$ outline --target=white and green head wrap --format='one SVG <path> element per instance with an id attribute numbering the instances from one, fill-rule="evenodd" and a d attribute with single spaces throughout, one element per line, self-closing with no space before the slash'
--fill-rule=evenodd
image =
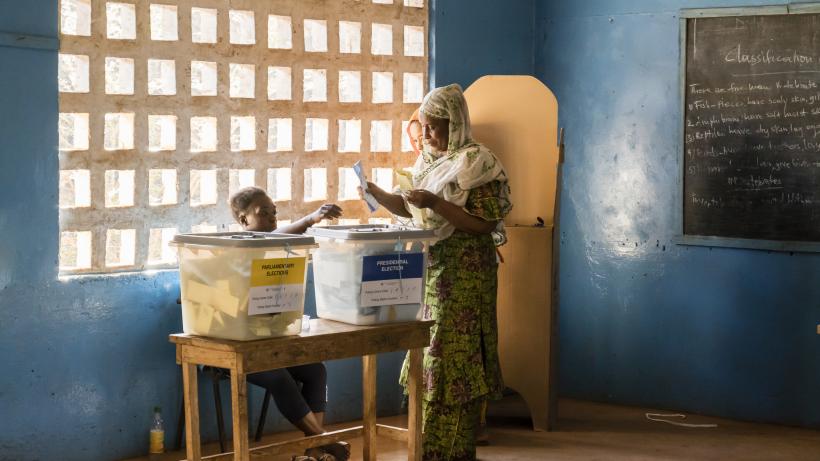
<path id="1" fill-rule="evenodd" d="M 440 119 L 449 119 L 449 133 L 448 152 L 453 152 L 473 142 L 468 108 L 461 87 L 457 84 L 452 84 L 447 86 L 434 89 L 427 94 L 423 100 L 420 110 L 425 116 Z"/>
<path id="2" fill-rule="evenodd" d="M 431 90 L 424 98 L 419 111 L 427 117 L 449 120 L 449 138 L 447 152 L 434 152 L 426 145 L 412 170 L 414 188 L 427 190 L 456 205 L 462 207 L 466 204 L 471 190 L 497 180 L 502 183 L 500 199 L 507 212 L 512 206 L 509 200 L 509 188 L 505 171 L 500 161 L 488 148 L 472 139 L 470 120 L 467 104 L 461 88 L 457 83 Z M 453 234 L 455 227 L 446 220 L 429 209 L 413 212 L 415 225 L 436 230 L 437 239 L 444 239 Z M 506 239 L 502 220 L 494 233 L 496 244 L 503 244 Z M 409 210 L 411 205 L 407 204 Z"/>

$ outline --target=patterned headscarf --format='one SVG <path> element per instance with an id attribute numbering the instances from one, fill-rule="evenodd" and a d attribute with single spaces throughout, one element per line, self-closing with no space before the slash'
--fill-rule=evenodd
<path id="1" fill-rule="evenodd" d="M 473 144 L 468 107 L 461 88 L 458 84 L 452 84 L 445 87 L 437 88 L 428 93 L 423 100 L 420 110 L 425 116 L 440 119 L 449 119 L 449 133 L 448 152 L 453 152 L 469 144 Z"/>
<path id="2" fill-rule="evenodd" d="M 413 169 L 413 187 L 420 189 L 424 189 L 460 207 L 465 207 L 471 189 L 496 181 L 502 182 L 501 194 L 498 198 L 504 215 L 512 208 L 509 198 L 509 190 L 506 173 L 501 163 L 489 149 L 472 139 L 469 112 L 460 86 L 455 84 L 434 89 L 424 98 L 420 110 L 425 116 L 449 120 L 449 138 L 447 152 L 435 152 L 426 144 Z M 435 230 L 438 239 L 442 240 L 453 234 L 455 228 L 449 221 L 429 209 L 416 210 L 412 213 L 415 225 Z M 507 241 L 502 220 L 492 235 L 498 246 Z M 413 206 L 408 203 L 408 209 Z"/>

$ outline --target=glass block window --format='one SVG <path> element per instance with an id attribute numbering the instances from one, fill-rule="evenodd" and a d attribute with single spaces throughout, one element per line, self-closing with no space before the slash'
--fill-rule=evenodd
<path id="1" fill-rule="evenodd" d="M 303 88 L 304 92 L 303 99 L 304 102 L 327 102 L 327 73 L 326 69 L 304 69 Z"/>
<path id="2" fill-rule="evenodd" d="M 353 54 L 361 53 L 361 22 L 343 21 L 339 21 L 339 37 L 340 53 Z"/>
<path id="3" fill-rule="evenodd" d="M 393 99 L 393 72 L 372 72 L 372 103 L 377 104 L 392 103 Z"/>
<path id="4" fill-rule="evenodd" d="M 371 29 L 371 53 L 374 55 L 393 55 L 393 28 L 391 24 L 387 24 L 373 23 Z"/>
<path id="5" fill-rule="evenodd" d="M 413 165 L 416 154 L 407 149 L 403 123 L 417 107 L 426 91 L 428 10 L 424 0 L 368 0 L 351 9 L 348 2 L 189 0 L 59 0 L 60 49 L 57 74 L 60 103 L 58 122 L 59 178 L 58 210 L 60 221 L 59 271 L 62 275 L 174 268 L 177 250 L 167 244 L 177 232 L 212 232 L 238 229 L 225 202 L 232 192 L 252 184 L 266 189 L 279 208 L 280 223 L 292 222 L 313 211 L 322 202 L 340 202 L 345 210 L 345 223 L 390 222 L 390 214 L 382 208 L 371 214 L 358 198 L 352 164 L 361 160 L 369 179 L 389 189 L 395 182 L 393 172 Z"/>
<path id="6" fill-rule="evenodd" d="M 339 168 L 338 171 L 339 176 L 338 197 L 338 201 L 344 201 L 357 200 L 359 197 L 357 188 L 359 185 L 359 181 L 355 171 L 351 168 Z"/>
<path id="7" fill-rule="evenodd" d="M 215 152 L 218 146 L 217 117 L 212 117 L 208 116 L 202 117 L 193 115 L 190 119 L 190 152 L 198 153 L 201 152 Z"/>
<path id="8" fill-rule="evenodd" d="M 256 147 L 256 121 L 254 116 L 231 116 L 231 134 L 230 149 L 232 152 L 255 151 Z"/>
<path id="9" fill-rule="evenodd" d="M 254 45 L 256 41 L 255 36 L 255 16 L 253 11 L 239 10 L 229 10 L 229 20 L 230 24 L 229 31 L 230 43 L 237 45 Z"/>
<path id="10" fill-rule="evenodd" d="M 60 54 L 58 61 L 58 87 L 60 92 L 71 93 L 87 93 L 89 90 L 89 57 L 82 55 Z"/>
<path id="11" fill-rule="evenodd" d="M 269 66 L 268 69 L 267 88 L 268 100 L 275 101 L 289 101 L 292 97 L 292 71 L 290 67 Z"/>
<path id="12" fill-rule="evenodd" d="M 63 0 L 61 3 L 61 13 L 60 30 L 63 35 L 91 36 L 91 0 Z"/>
<path id="13" fill-rule="evenodd" d="M 310 118 L 306 120 L 305 129 L 305 145 L 304 150 L 307 152 L 322 151 L 326 151 L 328 148 L 329 137 L 328 139 L 329 127 L 328 119 Z"/>
<path id="14" fill-rule="evenodd" d="M 307 52 L 328 52 L 327 41 L 327 22 L 323 20 L 306 19 L 304 22 L 304 50 Z"/>
<path id="15" fill-rule="evenodd" d="M 242 64 L 230 63 L 230 89 L 229 93 L 231 98 L 248 98 L 253 99 L 255 91 L 255 65 L 251 64 Z"/>
<path id="16" fill-rule="evenodd" d="M 189 197 L 191 207 L 197 207 L 215 205 L 218 199 L 217 170 L 214 169 L 210 170 L 190 170 L 190 193 Z"/>
<path id="17" fill-rule="evenodd" d="M 130 58 L 105 57 L 105 93 L 111 95 L 134 95 L 134 60 Z"/>
<path id="18" fill-rule="evenodd" d="M 289 152 L 293 150 L 292 135 L 292 118 L 277 118 L 275 119 L 270 119 L 268 129 L 268 152 Z"/>
<path id="19" fill-rule="evenodd" d="M 343 70 L 339 72 L 338 88 L 339 86 L 339 102 L 344 103 L 362 103 L 361 90 L 361 71 L 355 71 Z"/>
<path id="20" fill-rule="evenodd" d="M 174 41 L 178 40 L 178 32 L 177 5 L 150 4 L 150 31 L 151 39 L 157 41 Z"/>
<path id="21" fill-rule="evenodd" d="M 173 60 L 148 59 L 147 63 L 148 71 L 148 94 L 152 96 L 159 96 L 163 95 L 170 96 L 176 94 L 176 62 Z"/>
<path id="22" fill-rule="evenodd" d="M 373 168 L 371 177 L 373 182 L 378 186 L 384 190 L 388 191 L 392 191 L 394 186 L 393 179 L 394 175 L 392 169 L 388 168 Z"/>
<path id="23" fill-rule="evenodd" d="M 291 168 L 275 168 L 271 169 L 268 169 L 267 188 L 268 193 L 275 202 L 283 202 L 290 201 L 292 197 L 292 181 Z"/>
<path id="24" fill-rule="evenodd" d="M 361 120 L 339 120 L 339 128 L 338 151 L 344 153 L 361 151 Z"/>
<path id="25" fill-rule="evenodd" d="M 130 3 L 105 2 L 106 12 L 106 16 L 107 38 L 115 40 L 135 40 L 137 35 L 136 24 L 136 8 L 134 4 Z M 93 7 L 92 10 L 92 23 L 94 23 L 93 18 Z M 100 4 L 101 2 L 93 2 Z"/>
<path id="26" fill-rule="evenodd" d="M 293 45 L 292 36 L 292 20 L 291 16 L 272 15 L 268 15 L 268 47 L 272 49 L 292 49 Z"/>
<path id="27" fill-rule="evenodd" d="M 135 261 L 136 241 L 136 229 L 106 229 L 105 260 L 105 267 L 133 266 Z"/>
<path id="28" fill-rule="evenodd" d="M 404 25 L 404 56 L 413 56 L 420 57 L 424 56 L 426 37 L 423 26 L 416 26 Z"/>
<path id="29" fill-rule="evenodd" d="M 148 139 L 149 143 L 148 150 L 151 152 L 168 151 L 172 151 L 176 150 L 176 126 L 177 116 L 173 115 L 148 115 Z"/>
<path id="30" fill-rule="evenodd" d="M 192 43 L 209 44 L 213 44 L 217 43 L 217 24 L 218 10 L 214 9 L 193 7 L 191 10 L 191 39 Z"/>
<path id="31" fill-rule="evenodd" d="M 325 200 L 328 198 L 327 189 L 328 181 L 326 168 L 310 168 L 304 170 L 304 202 L 311 202 Z"/>

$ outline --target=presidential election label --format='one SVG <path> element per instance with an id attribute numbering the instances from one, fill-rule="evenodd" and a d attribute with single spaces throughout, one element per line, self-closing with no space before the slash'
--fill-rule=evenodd
<path id="1" fill-rule="evenodd" d="M 248 315 L 256 315 L 303 310 L 303 303 L 306 262 L 306 257 L 292 257 L 290 258 L 252 260 Z"/>
<path id="2" fill-rule="evenodd" d="M 423 253 L 403 253 L 395 254 L 368 256 L 363 257 L 363 265 L 360 306 L 368 307 L 397 304 L 406 304 L 421 303 L 423 283 L 423 271 L 424 257 Z"/>

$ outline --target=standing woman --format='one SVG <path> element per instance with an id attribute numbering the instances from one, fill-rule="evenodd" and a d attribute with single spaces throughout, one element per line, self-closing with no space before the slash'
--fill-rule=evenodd
<path id="1" fill-rule="evenodd" d="M 379 202 L 397 216 L 410 217 L 409 206 L 420 208 L 424 227 L 435 229 L 437 241 L 430 249 L 424 305 L 424 317 L 436 321 L 431 331 L 431 343 L 423 357 L 423 419 L 424 423 L 423 460 L 448 461 L 474 460 L 476 456 L 475 437 L 481 405 L 487 399 L 499 397 L 503 387 L 499 365 L 496 312 L 497 275 L 496 246 L 505 243 L 503 219 L 511 209 L 507 176 L 500 162 L 490 150 L 472 139 L 468 110 L 461 88 L 454 84 L 431 91 L 420 106 L 419 119 L 423 131 L 424 146 L 412 171 L 413 190 L 402 195 L 389 193 L 368 182 L 368 189 Z M 406 360 L 401 380 L 406 387 L 407 365 Z"/>

